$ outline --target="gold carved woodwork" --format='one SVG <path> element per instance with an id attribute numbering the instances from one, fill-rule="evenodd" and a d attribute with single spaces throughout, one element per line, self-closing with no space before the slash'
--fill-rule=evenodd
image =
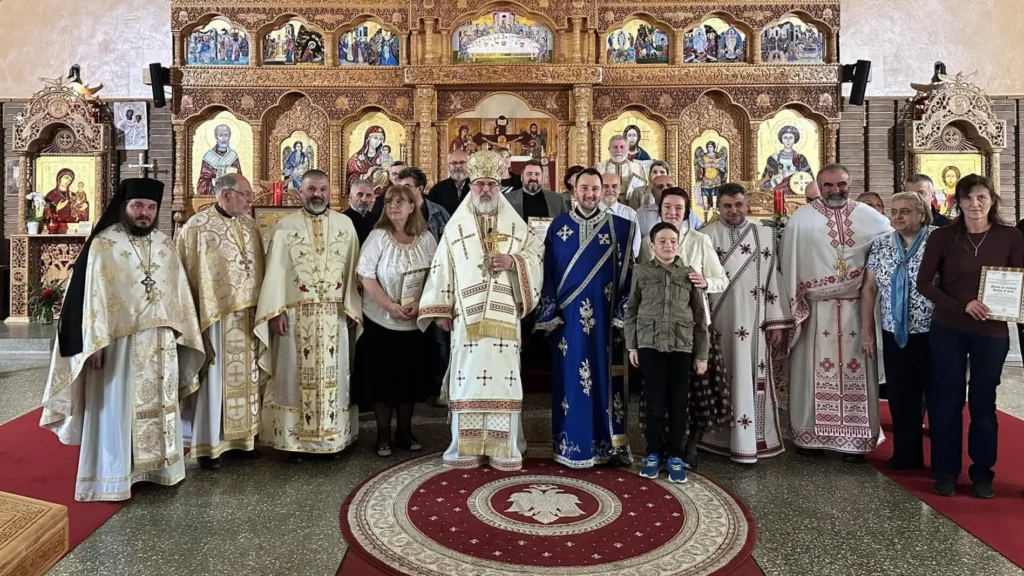
<path id="1" fill-rule="evenodd" d="M 570 97 L 568 91 L 554 90 L 515 90 L 437 90 L 437 118 L 442 119 L 450 119 L 462 113 L 474 110 L 484 99 L 497 93 L 511 94 L 524 101 L 531 110 L 541 112 L 561 121 L 570 121 Z"/>
<path id="2" fill-rule="evenodd" d="M 437 111 L 439 96 L 432 86 L 418 86 L 415 91 L 414 110 L 414 115 L 418 126 L 414 137 L 416 153 L 415 162 L 427 175 L 432 176 L 438 173 L 438 167 L 434 160 L 439 159 L 440 151 L 445 149 L 438 141 L 438 133 L 434 125 L 438 117 Z"/>
<path id="3" fill-rule="evenodd" d="M 676 165 L 678 165 L 679 180 L 677 184 L 687 189 L 692 188 L 693 176 L 693 157 L 692 144 L 705 130 L 716 130 L 729 144 L 729 172 L 731 181 L 739 181 L 751 179 L 743 177 L 748 173 L 743 167 L 744 151 L 752 147 L 753 138 L 745 138 L 745 127 L 748 121 L 742 109 L 730 103 L 725 95 L 720 93 L 709 93 L 699 97 L 695 103 L 683 111 L 679 121 Z"/>
<path id="4" fill-rule="evenodd" d="M 568 135 L 570 127 L 569 124 L 559 123 L 557 128 L 556 175 L 556 186 L 561 186 L 564 180 L 565 174 L 568 168 Z M 563 193 L 566 190 L 556 190 Z"/>
<path id="5" fill-rule="evenodd" d="M 42 234 L 38 235 L 12 234 L 10 238 L 11 283 L 10 288 L 10 317 L 4 322 L 11 323 L 25 323 L 30 322 L 28 304 L 28 286 L 38 283 L 51 284 L 63 284 L 70 274 L 71 269 L 85 241 L 85 236 L 66 234 Z"/>
<path id="6" fill-rule="evenodd" d="M 823 142 L 824 148 L 823 152 L 824 164 L 826 165 L 834 163 L 838 161 L 838 140 L 839 124 L 835 122 L 830 122 L 824 126 Z"/>
<path id="7" fill-rule="evenodd" d="M 602 69 L 603 78 L 600 83 L 606 86 L 738 86 L 819 84 L 824 85 L 839 84 L 839 68 L 836 64 L 772 65 L 737 64 L 722 65 L 718 64 L 684 64 L 677 67 L 662 67 L 650 69 L 643 66 L 611 66 Z"/>
<path id="8" fill-rule="evenodd" d="M 593 98 L 593 89 L 589 86 L 573 86 L 573 107 L 575 138 L 575 148 L 570 156 L 572 163 L 587 166 L 592 164 L 588 150 L 588 126 L 592 120 Z"/>
<path id="9" fill-rule="evenodd" d="M 448 84 L 469 85 L 486 85 L 503 84 L 522 85 L 539 84 L 566 85 L 582 83 L 593 84 L 602 82 L 602 71 L 601 67 L 584 65 L 574 66 L 520 64 L 486 65 L 412 66 L 405 68 L 405 84 L 420 84 L 442 85 Z"/>

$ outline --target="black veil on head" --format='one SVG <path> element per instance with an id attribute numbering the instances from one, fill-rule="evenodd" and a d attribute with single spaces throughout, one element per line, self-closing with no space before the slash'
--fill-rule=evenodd
<path id="1" fill-rule="evenodd" d="M 71 279 L 65 294 L 58 325 L 58 333 L 61 356 L 68 357 L 81 353 L 83 349 L 83 318 L 85 281 L 89 252 L 94 238 L 104 230 L 120 222 L 122 207 L 128 201 L 141 198 L 155 201 L 158 205 L 158 210 L 163 197 L 164 183 L 158 180 L 147 178 L 134 178 L 122 181 L 117 191 L 107 206 L 85 243 L 73 267 Z"/>

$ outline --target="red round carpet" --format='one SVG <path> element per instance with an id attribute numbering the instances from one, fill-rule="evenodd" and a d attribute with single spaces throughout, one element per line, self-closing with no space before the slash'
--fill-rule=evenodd
<path id="1" fill-rule="evenodd" d="M 486 572 L 489 576 L 583 574 L 627 576 L 727 575 L 747 560 L 755 544 L 755 526 L 745 506 L 722 488 L 695 473 L 684 486 L 641 478 L 635 469 L 570 469 L 546 459 L 527 459 L 521 472 L 500 472 L 489 468 L 443 469 L 439 453 L 402 463 L 369 479 L 349 496 L 341 510 L 341 526 L 352 552 L 388 575 L 445 576 Z"/>

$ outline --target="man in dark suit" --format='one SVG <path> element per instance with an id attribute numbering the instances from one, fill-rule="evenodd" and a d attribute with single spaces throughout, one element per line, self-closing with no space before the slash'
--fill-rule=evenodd
<path id="1" fill-rule="evenodd" d="M 374 201 L 374 193 L 373 184 L 369 181 L 364 179 L 354 180 L 350 188 L 349 195 L 350 207 L 342 213 L 351 219 L 355 228 L 361 246 L 378 219 L 370 211 Z"/>
<path id="2" fill-rule="evenodd" d="M 524 185 L 521 189 L 510 191 L 505 197 L 519 216 L 529 223 L 529 218 L 554 218 L 569 210 L 569 202 L 566 196 L 542 189 L 542 166 L 539 161 L 531 160 L 524 165 L 521 176 Z"/>
<path id="3" fill-rule="evenodd" d="M 443 207 L 448 214 L 453 214 L 469 192 L 469 184 L 467 166 L 468 156 L 463 150 L 456 150 L 449 153 L 447 161 L 449 177 L 436 183 L 430 190 L 427 195 L 428 200 Z"/>
<path id="4" fill-rule="evenodd" d="M 906 192 L 915 192 L 921 195 L 924 199 L 927 205 L 931 207 L 933 219 L 932 225 L 939 227 L 945 226 L 951 222 L 949 218 L 941 214 L 935 206 L 935 192 L 933 180 L 928 176 L 924 174 L 915 174 L 907 178 L 904 188 Z"/>

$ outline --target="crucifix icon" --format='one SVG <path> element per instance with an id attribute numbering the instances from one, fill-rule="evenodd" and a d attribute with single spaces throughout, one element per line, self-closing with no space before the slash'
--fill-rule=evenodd
<path id="1" fill-rule="evenodd" d="M 138 156 L 138 164 L 134 164 L 128 163 L 127 168 L 131 169 L 135 168 L 139 169 L 139 177 L 146 177 L 146 172 L 150 169 L 156 168 L 155 162 L 145 163 L 146 157 L 145 152 L 140 152 Z"/>

